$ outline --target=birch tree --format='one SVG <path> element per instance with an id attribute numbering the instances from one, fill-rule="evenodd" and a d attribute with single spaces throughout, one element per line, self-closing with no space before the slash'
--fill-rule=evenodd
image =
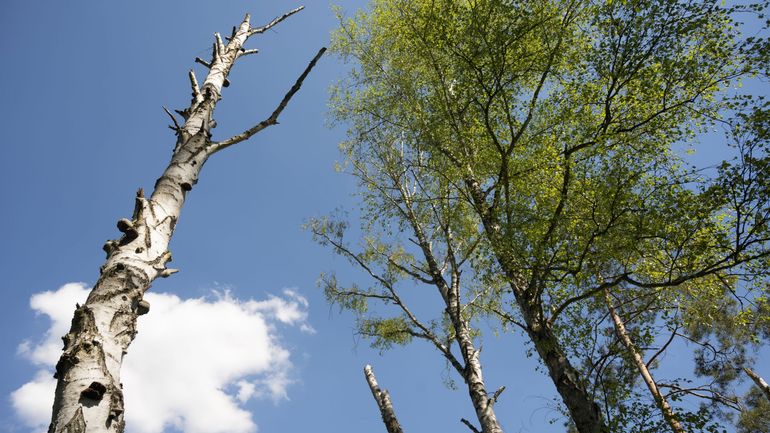
<path id="1" fill-rule="evenodd" d="M 720 2 L 669 0 L 512 2 L 492 0 L 462 1 L 422 1 L 378 0 L 369 11 L 342 22 L 334 47 L 354 68 L 334 100 L 336 119 L 349 124 L 351 141 L 363 148 L 407 147 L 424 152 L 423 167 L 449 187 L 446 195 L 462 200 L 474 230 L 468 239 L 480 238 L 488 278 L 503 284 L 490 286 L 488 302 L 476 302 L 506 323 L 520 324 L 542 362 L 574 426 L 582 433 L 634 430 L 612 414 L 612 402 L 600 394 L 582 362 L 593 359 L 595 320 L 606 321 L 605 291 L 622 296 L 624 305 L 637 294 L 659 294 L 669 307 L 679 300 L 714 311 L 739 283 L 736 274 L 760 266 L 768 256 L 768 194 L 746 201 L 730 202 L 732 189 L 715 187 L 721 180 L 686 166 L 676 148 L 685 141 L 690 143 L 737 107 L 727 91 L 746 77 L 767 72 L 767 41 L 762 35 L 743 38 L 737 16 L 763 12 L 767 3 L 723 6 Z M 668 309 L 657 307 L 639 311 L 645 324 L 656 323 Z M 629 399 L 636 375 L 621 382 L 618 398 Z M 706 428 L 695 421 L 684 429 Z M 634 365 L 621 359 L 624 370 Z"/>
<path id="2" fill-rule="evenodd" d="M 425 152 L 406 134 L 393 135 L 383 131 L 370 131 L 380 143 L 389 143 L 381 147 L 362 146 L 355 139 L 342 144 L 352 174 L 359 180 L 365 215 L 363 227 L 366 234 L 359 245 L 351 244 L 345 236 L 349 223 L 341 216 L 312 220 L 308 225 L 316 241 L 331 248 L 369 276 L 367 288 L 362 288 L 359 283 L 339 282 L 334 273 L 323 276 L 320 281 L 328 300 L 357 313 L 359 334 L 372 339 L 374 348 L 386 349 L 396 344 L 406 344 L 414 339 L 423 340 L 435 348 L 451 369 L 458 374 L 466 389 L 481 429 L 465 419 L 459 420 L 476 432 L 503 433 L 493 407 L 500 393 L 490 393 L 484 379 L 480 352 L 475 337 L 479 334 L 472 321 L 479 309 L 474 303 L 482 298 L 473 263 L 479 259 L 481 237 L 474 235 L 475 220 L 468 217 L 467 205 L 454 194 L 444 180 L 436 177 L 432 168 L 426 167 Z M 409 299 L 418 287 L 428 287 L 434 294 L 434 314 L 417 313 Z M 391 307 L 386 315 L 373 303 Z M 458 356 L 452 351 L 455 346 L 460 351 Z"/>
<path id="3" fill-rule="evenodd" d="M 193 96 L 189 106 L 176 112 L 183 118 L 181 122 L 168 110 L 177 139 L 169 162 L 148 197 L 141 189 L 136 193 L 133 217 L 118 220 L 117 228 L 123 235 L 104 244 L 107 260 L 101 267 L 99 277 L 85 304 L 76 307 L 70 331 L 63 337 L 64 349 L 55 369 L 57 384 L 49 433 L 124 432 L 124 404 L 120 376 L 121 362 L 137 332 L 137 316 L 148 313 L 150 306 L 142 297 L 156 278 L 172 276 L 177 270 L 167 266 L 172 257 L 168 247 L 186 197 L 198 181 L 201 170 L 208 158 L 230 146 L 246 140 L 263 129 L 278 123 L 278 118 L 325 50 L 321 49 L 268 117 L 240 134 L 218 141 L 212 140 L 212 130 L 216 125 L 214 111 L 224 88 L 230 84 L 227 78 L 236 61 L 259 52 L 244 46 L 251 37 L 263 33 L 304 8 L 298 7 L 262 26 L 252 27 L 248 14 L 226 39 L 215 33 L 210 61 L 195 59 L 209 70 L 201 84 L 192 69 L 188 75 Z"/>

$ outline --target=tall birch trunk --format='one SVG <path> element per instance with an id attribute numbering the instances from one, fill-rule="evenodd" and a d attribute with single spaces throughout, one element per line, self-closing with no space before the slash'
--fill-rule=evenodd
<path id="1" fill-rule="evenodd" d="M 677 433 L 686 433 L 665 396 L 661 393 L 657 384 L 643 359 L 639 350 L 631 339 L 627 331 L 623 321 L 613 306 L 609 291 L 604 291 L 605 300 L 617 334 L 623 345 L 630 353 L 639 373 L 646 385 L 672 432 Z"/>
<path id="2" fill-rule="evenodd" d="M 223 87 L 228 86 L 227 77 L 236 60 L 242 56 L 258 52 L 242 48 L 249 37 L 263 32 L 299 11 L 301 7 L 284 14 L 263 27 L 251 27 L 248 15 L 233 32 L 226 45 L 216 33 L 211 63 L 195 59 L 210 69 L 201 87 L 193 72 L 189 73 L 192 90 L 191 106 L 179 112 L 185 120 L 181 127 L 171 113 L 177 138 L 170 162 L 158 180 L 150 197 L 146 199 L 141 188 L 137 194 L 132 218 L 118 220 L 117 227 L 124 234 L 118 239 L 108 241 L 104 246 L 108 258 L 100 270 L 100 275 L 85 304 L 76 307 L 69 333 L 63 337 L 64 349 L 55 369 L 57 384 L 49 433 L 122 433 L 125 427 L 123 396 L 120 372 L 123 357 L 137 332 L 137 317 L 149 311 L 149 305 L 142 297 L 156 278 L 169 276 L 177 270 L 166 267 L 172 256 L 168 248 L 186 196 L 198 180 L 200 170 L 211 155 L 233 144 L 245 140 L 266 127 L 276 124 L 279 115 L 325 50 L 321 49 L 279 104 L 270 117 L 240 134 L 220 142 L 211 141 L 211 130 L 215 125 L 213 114 Z"/>

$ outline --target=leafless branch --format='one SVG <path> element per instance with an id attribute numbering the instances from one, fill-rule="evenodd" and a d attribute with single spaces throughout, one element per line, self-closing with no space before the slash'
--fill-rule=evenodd
<path id="1" fill-rule="evenodd" d="M 501 386 L 495 391 L 493 395 L 490 399 L 490 404 L 493 404 L 497 402 L 499 397 L 505 389 L 505 386 Z"/>
<path id="2" fill-rule="evenodd" d="M 679 327 L 677 324 L 677 326 L 673 331 L 669 338 L 663 346 L 646 362 L 646 366 L 649 368 L 656 358 L 665 351 L 675 338 L 676 337 Z"/>
<path id="3" fill-rule="evenodd" d="M 271 28 L 287 18 L 292 15 L 304 9 L 304 5 L 294 9 L 286 13 L 279 17 L 277 17 L 269 23 L 261 27 L 249 29 L 248 36 L 251 36 L 255 34 L 260 34 Z"/>
<path id="4" fill-rule="evenodd" d="M 366 365 L 364 369 L 364 374 L 373 396 L 380 410 L 382 418 L 388 432 L 389 433 L 402 433 L 402 429 L 396 417 L 388 392 L 380 388 L 375 377 L 371 365 Z"/>
<path id="5" fill-rule="evenodd" d="M 228 147 L 232 145 L 248 139 L 252 136 L 264 129 L 273 125 L 278 124 L 278 117 L 287 105 L 290 100 L 301 87 L 304 80 L 316 64 L 319 59 L 327 49 L 323 47 L 318 52 L 314 58 L 310 62 L 304 71 L 299 77 L 295 83 L 287 93 L 270 116 L 253 127 L 240 134 L 231 137 L 220 142 L 212 142 L 210 145 L 212 154 Z"/>
<path id="6" fill-rule="evenodd" d="M 224 54 L 225 50 L 225 46 L 222 39 L 220 34 L 218 32 L 214 33 L 215 41 L 215 55 L 218 57 Z"/>
<path id="7" fill-rule="evenodd" d="M 164 106 L 163 105 L 163 109 L 168 115 L 171 119 L 174 125 L 173 127 L 169 125 L 169 128 L 175 131 L 179 131 L 181 128 L 176 119 L 174 115 Z"/>
<path id="8" fill-rule="evenodd" d="M 763 392 L 770 401 L 770 385 L 760 376 L 756 373 L 750 368 L 744 367 L 745 372 Z"/>

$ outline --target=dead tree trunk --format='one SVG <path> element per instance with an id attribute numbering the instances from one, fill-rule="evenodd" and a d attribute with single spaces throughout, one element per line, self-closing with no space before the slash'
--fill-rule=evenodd
<path id="1" fill-rule="evenodd" d="M 623 321 L 614 308 L 609 292 L 606 289 L 604 292 L 605 300 L 617 334 L 623 345 L 630 353 L 640 375 L 647 386 L 654 400 L 661 411 L 672 432 L 677 433 L 687 433 L 677 418 L 671 406 L 666 398 L 661 392 L 657 384 L 642 357 L 639 350 L 630 338 Z"/>
<path id="2" fill-rule="evenodd" d="M 380 389 L 375 377 L 371 366 L 366 365 L 364 371 L 365 376 L 373 396 L 380 410 L 382 418 L 388 433 L 403 433 L 400 425 L 396 417 L 388 392 Z"/>
<path id="3" fill-rule="evenodd" d="M 227 76 L 237 59 L 258 51 L 244 48 L 244 43 L 253 35 L 262 33 L 303 8 L 299 7 L 261 27 L 251 27 L 248 14 L 225 42 L 216 33 L 211 62 L 195 59 L 210 69 L 201 87 L 192 71 L 188 74 L 193 92 L 190 106 L 178 112 L 185 120 L 181 126 L 170 112 L 177 138 L 170 162 L 157 182 L 151 196 L 147 199 L 140 188 L 137 194 L 132 218 L 119 220 L 117 225 L 123 236 L 104 244 L 108 259 L 101 267 L 99 278 L 84 305 L 77 306 L 69 333 L 63 337 L 64 349 L 56 367 L 57 384 L 49 433 L 122 433 L 124 429 L 124 411 L 120 370 L 123 357 L 136 334 L 137 316 L 149 312 L 149 304 L 142 299 L 153 280 L 173 274 L 177 270 L 166 267 L 171 258 L 168 247 L 187 194 L 197 182 L 201 168 L 211 155 L 231 145 L 247 139 L 261 130 L 277 123 L 277 118 L 325 50 L 321 49 L 269 117 L 241 134 L 219 142 L 211 141 L 211 130 L 215 125 L 213 114 L 223 87 L 228 86 Z"/>

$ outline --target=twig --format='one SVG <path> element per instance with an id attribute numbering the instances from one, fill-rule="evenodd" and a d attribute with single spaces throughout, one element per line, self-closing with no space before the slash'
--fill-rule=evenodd
<path id="1" fill-rule="evenodd" d="M 493 395 L 490 399 L 490 404 L 492 404 L 496 403 L 499 397 L 505 389 L 505 386 L 502 386 L 496 390 Z"/>
<path id="2" fill-rule="evenodd" d="M 176 119 L 174 115 L 164 106 L 163 105 L 163 109 L 168 115 L 171 119 L 174 124 L 174 126 L 169 126 L 169 128 L 173 130 L 178 132 L 181 128 Z"/>

